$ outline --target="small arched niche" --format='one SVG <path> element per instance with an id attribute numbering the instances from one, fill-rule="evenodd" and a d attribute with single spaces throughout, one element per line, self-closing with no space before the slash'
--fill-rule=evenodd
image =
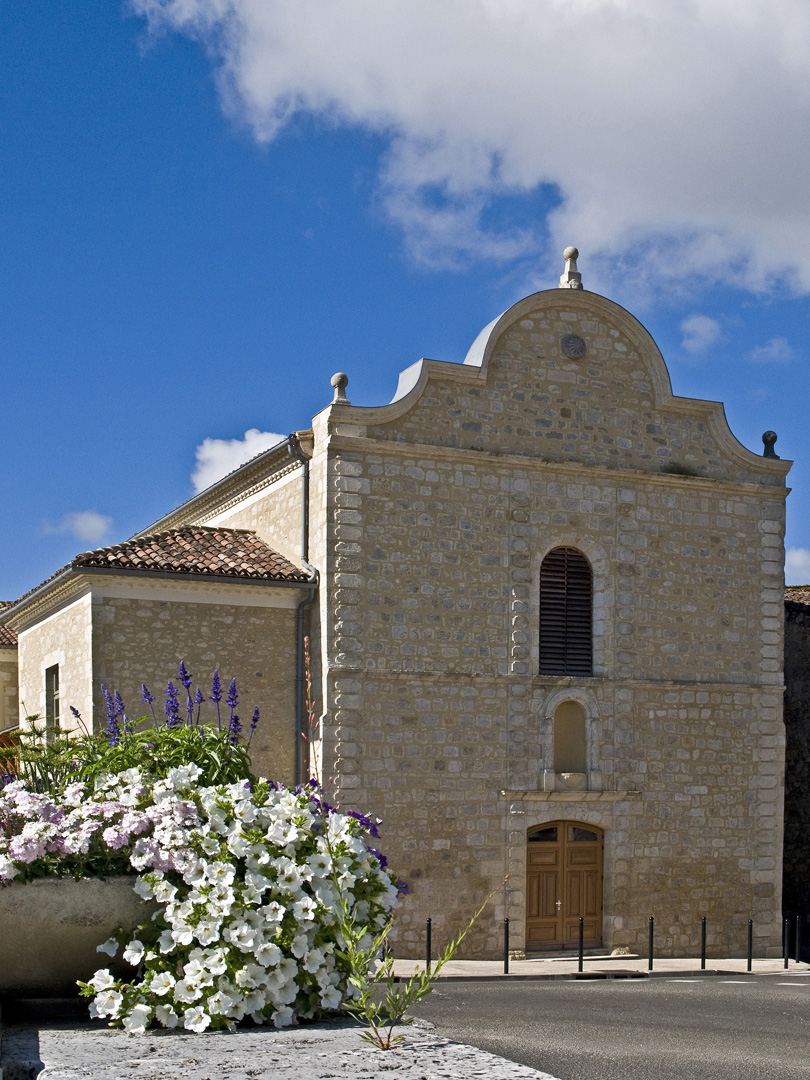
<path id="1" fill-rule="evenodd" d="M 555 788 L 566 790 L 586 790 L 588 786 L 587 724 L 585 710 L 579 702 L 574 700 L 565 700 L 558 705 L 554 713 L 553 722 L 554 771 L 556 778 Z"/>

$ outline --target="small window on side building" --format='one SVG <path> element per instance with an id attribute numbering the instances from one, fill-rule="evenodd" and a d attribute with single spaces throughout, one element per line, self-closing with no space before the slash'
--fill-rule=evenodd
<path id="1" fill-rule="evenodd" d="M 48 741 L 52 741 L 56 733 L 55 729 L 60 728 L 60 702 L 59 679 L 59 665 L 54 665 L 46 669 L 45 674 L 46 704 L 46 720 Z"/>

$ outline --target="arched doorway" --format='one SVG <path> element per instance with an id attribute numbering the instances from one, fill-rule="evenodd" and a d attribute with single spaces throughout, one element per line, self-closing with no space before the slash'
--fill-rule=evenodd
<path id="1" fill-rule="evenodd" d="M 601 945 L 602 923 L 603 831 L 589 824 L 572 821 L 556 821 L 528 828 L 527 833 L 526 939 L 525 948 L 527 952 L 574 948 L 578 945 L 579 917 L 583 918 L 584 943 L 587 948 Z"/>

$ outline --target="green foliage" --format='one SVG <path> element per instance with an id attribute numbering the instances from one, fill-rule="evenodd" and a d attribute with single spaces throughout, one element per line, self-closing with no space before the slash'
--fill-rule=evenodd
<path id="1" fill-rule="evenodd" d="M 349 913 L 347 905 L 340 904 L 340 922 L 346 960 L 351 970 L 349 982 L 357 994 L 343 1009 L 355 1019 L 367 1025 L 367 1030 L 361 1033 L 361 1038 L 380 1049 L 389 1050 L 403 1041 L 404 1035 L 393 1034 L 398 1026 L 413 1023 L 413 1018 L 408 1015 L 412 1007 L 431 993 L 440 971 L 453 957 L 458 948 L 497 891 L 496 889 L 484 902 L 460 933 L 445 948 L 430 966 L 408 978 L 398 981 L 393 971 L 394 961 L 388 950 L 388 938 L 391 928 L 391 922 L 366 945 L 361 942 L 368 937 L 367 926 L 360 924 Z M 381 955 L 385 958 L 374 972 L 374 967 Z"/>
<path id="2" fill-rule="evenodd" d="M 81 780 L 92 781 L 101 776 L 137 768 L 146 776 L 157 778 L 165 777 L 170 769 L 181 765 L 196 764 L 202 771 L 200 786 L 214 786 L 255 779 L 251 770 L 248 747 L 241 739 L 235 740 L 228 732 L 209 725 L 149 728 L 125 732 L 118 743 L 112 745 L 105 736 L 69 733 L 45 726 L 40 717 L 36 715 L 27 717 L 17 737 L 17 745 L 10 749 L 0 749 L 0 773 L 24 782 L 30 790 L 41 792 L 60 790 L 70 783 Z M 151 716 L 135 721 L 135 728 L 152 721 Z"/>
<path id="3" fill-rule="evenodd" d="M 15 735 L 15 746 L 11 748 L 0 748 L 0 784 L 11 779 L 22 780 L 30 790 L 44 792 L 58 789 L 79 778 L 77 774 L 78 766 L 76 751 L 78 740 L 57 728 L 49 727 L 37 713 L 26 718 L 22 727 Z"/>
<path id="4" fill-rule="evenodd" d="M 98 776 L 123 772 L 136 767 L 147 777 L 165 777 L 170 769 L 184 765 L 195 764 L 203 771 L 197 782 L 202 786 L 214 786 L 255 779 L 251 771 L 247 744 L 230 738 L 227 731 L 203 724 L 198 726 L 160 727 L 125 733 L 117 744 L 111 745 L 105 739 L 84 737 L 78 741 L 79 779 L 93 780 Z M 144 717 L 135 722 L 137 726 L 151 718 Z"/>

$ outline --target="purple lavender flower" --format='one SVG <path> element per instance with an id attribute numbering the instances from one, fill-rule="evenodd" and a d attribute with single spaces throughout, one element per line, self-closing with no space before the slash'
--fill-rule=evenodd
<path id="1" fill-rule="evenodd" d="M 126 735 L 131 734 L 132 726 L 131 722 L 125 711 L 125 706 L 118 690 L 116 690 L 114 696 L 114 704 L 116 712 L 116 721 L 120 716 L 122 723 L 123 731 Z"/>
<path id="2" fill-rule="evenodd" d="M 184 661 L 180 660 L 178 675 L 179 680 L 185 688 L 187 696 L 186 706 L 187 718 L 187 722 L 190 727 L 193 723 L 193 712 L 194 704 L 191 693 L 192 678 L 185 665 Z"/>
<path id="3" fill-rule="evenodd" d="M 106 734 L 109 745 L 113 746 L 119 743 L 121 735 L 121 730 L 118 721 L 118 707 L 116 702 L 104 684 L 101 684 L 101 691 L 105 702 L 107 719 L 106 730 Z"/>
<path id="4" fill-rule="evenodd" d="M 221 724 L 220 703 L 222 698 L 222 694 L 220 678 L 217 670 L 215 670 L 212 681 L 212 691 L 210 699 L 216 704 L 218 725 L 218 729 L 221 730 Z"/>
<path id="5" fill-rule="evenodd" d="M 227 732 L 229 741 L 232 745 L 236 745 L 238 743 L 243 730 L 239 716 L 233 712 L 230 718 Z"/>
<path id="6" fill-rule="evenodd" d="M 250 745 L 253 735 L 258 724 L 259 723 L 260 715 L 258 707 L 255 707 L 250 727 L 250 733 L 248 741 L 248 745 Z"/>
<path id="7" fill-rule="evenodd" d="M 204 701 L 204 696 L 199 687 L 197 687 L 194 702 L 197 707 L 196 724 L 199 726 L 200 721 L 201 707 Z"/>
<path id="8" fill-rule="evenodd" d="M 111 714 L 115 712 L 115 707 L 113 697 L 104 684 L 101 684 L 101 692 L 105 702 L 107 713 Z"/>
<path id="9" fill-rule="evenodd" d="M 226 704 L 233 710 L 238 704 L 238 694 L 236 682 L 235 678 L 230 681 L 228 694 L 226 700 Z"/>
<path id="10" fill-rule="evenodd" d="M 81 715 L 78 709 L 77 710 L 73 705 L 69 706 L 70 710 L 74 717 L 80 721 L 82 721 Z"/>
<path id="11" fill-rule="evenodd" d="M 229 720 L 227 732 L 229 741 L 234 745 L 238 742 L 238 738 L 242 731 L 242 727 L 240 719 L 235 712 L 236 707 L 238 704 L 238 693 L 235 678 L 231 680 L 227 697 L 226 702 L 229 708 Z"/>
<path id="12" fill-rule="evenodd" d="M 145 683 L 142 686 L 142 699 L 144 703 L 149 706 L 152 714 L 155 728 L 157 726 L 157 719 L 155 713 L 153 702 L 155 701 L 155 697 L 149 691 Z"/>
<path id="13" fill-rule="evenodd" d="M 190 674 L 187 670 L 184 661 L 181 660 L 179 665 L 178 678 L 187 691 L 189 691 L 192 684 L 192 678 Z"/>
<path id="14" fill-rule="evenodd" d="M 182 724 L 179 707 L 177 689 L 169 679 L 165 693 L 166 700 L 164 708 L 167 717 L 166 724 L 166 728 L 175 728 Z"/>

